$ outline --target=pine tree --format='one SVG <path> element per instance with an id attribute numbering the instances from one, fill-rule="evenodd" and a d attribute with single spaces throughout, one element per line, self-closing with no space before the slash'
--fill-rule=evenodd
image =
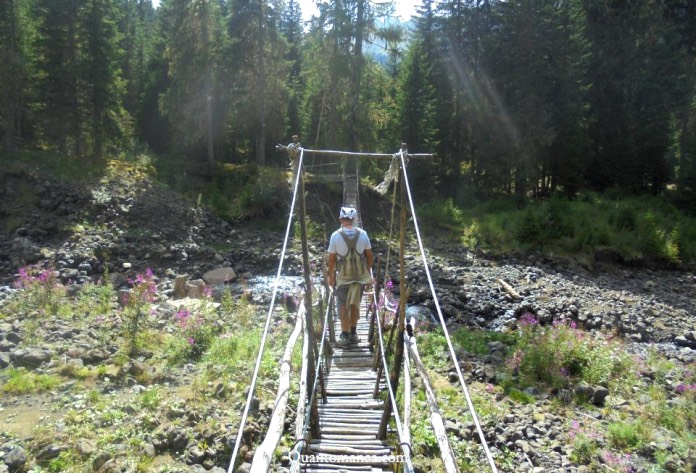
<path id="1" fill-rule="evenodd" d="M 7 150 L 14 150 L 16 146 L 16 140 L 21 134 L 20 119 L 24 102 L 24 92 L 22 86 L 24 79 L 24 55 L 21 47 L 19 10 L 15 0 L 8 0 L 0 3 L 0 42 L 3 46 L 0 50 L 0 134 L 2 138 L 2 147 Z"/>
<path id="2" fill-rule="evenodd" d="M 34 13 L 37 20 L 37 31 L 33 47 L 34 72 L 34 100 L 36 104 L 41 140 L 44 145 L 57 148 L 64 152 L 72 151 L 75 156 L 81 156 L 85 150 L 85 143 L 83 135 L 83 123 L 81 115 L 80 96 L 78 88 L 80 70 L 78 60 L 78 19 L 81 13 L 79 0 L 37 0 Z"/>
<path id="3" fill-rule="evenodd" d="M 91 154 L 96 158 L 102 158 L 106 143 L 125 144 L 121 138 L 130 135 L 130 131 L 127 116 L 122 104 L 124 89 L 118 65 L 120 61 L 119 35 L 117 28 L 117 6 L 115 0 L 89 0 L 84 9 L 84 50 L 82 54 L 81 67 L 83 72 L 81 83 L 85 84 L 86 89 L 83 97 L 85 113 L 89 118 L 92 145 Z"/>
<path id="4" fill-rule="evenodd" d="M 290 0 L 286 8 L 283 13 L 280 26 L 280 31 L 288 45 L 287 52 L 283 58 L 290 63 L 290 70 L 287 82 L 287 86 L 289 91 L 288 114 L 288 135 L 298 134 L 301 130 L 300 112 L 300 108 L 303 83 L 301 75 L 302 71 L 302 55 L 301 57 L 303 33 L 302 35 L 301 10 L 297 0 Z"/>
<path id="5" fill-rule="evenodd" d="M 670 115 L 682 98 L 677 78 L 683 73 L 682 49 L 675 46 L 675 31 L 665 20 L 662 5 L 657 1 L 643 0 L 629 4 L 618 2 L 606 3 L 586 1 L 584 3 L 588 21 L 588 37 L 592 42 L 592 61 L 590 66 L 591 92 L 591 105 L 595 120 L 591 129 L 594 153 L 589 180 L 594 187 L 600 189 L 616 186 L 633 191 L 649 190 L 659 192 L 670 175 L 666 159 L 670 141 Z"/>
<path id="6" fill-rule="evenodd" d="M 212 167 L 216 159 L 215 154 L 214 138 L 223 125 L 215 120 L 214 106 L 219 102 L 221 92 L 218 82 L 222 37 L 220 10 L 219 2 L 208 0 L 171 0 L 160 4 L 166 45 L 165 54 L 169 77 L 169 87 L 162 96 L 161 105 L 163 113 L 167 116 L 175 131 L 175 145 L 188 149 L 195 155 L 205 156 L 208 166 Z"/>

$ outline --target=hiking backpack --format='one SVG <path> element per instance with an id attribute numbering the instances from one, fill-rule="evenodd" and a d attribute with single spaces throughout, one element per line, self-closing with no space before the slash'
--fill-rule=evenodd
<path id="1" fill-rule="evenodd" d="M 354 282 L 365 284 L 370 282 L 371 278 L 364 255 L 357 252 L 356 246 L 361 234 L 361 230 L 356 228 L 357 233 L 354 238 L 348 238 L 341 229 L 339 232 L 348 247 L 348 253 L 338 261 L 337 267 L 338 271 L 338 285 Z"/>

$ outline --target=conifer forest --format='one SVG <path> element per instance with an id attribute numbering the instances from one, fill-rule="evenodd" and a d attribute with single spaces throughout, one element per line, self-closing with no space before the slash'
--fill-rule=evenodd
<path id="1" fill-rule="evenodd" d="M 150 151 L 160 155 L 177 155 L 204 168 L 219 163 L 286 165 L 273 147 L 298 133 L 305 148 L 393 152 L 405 141 L 411 152 L 435 152 L 437 165 L 419 168 L 418 191 L 426 197 L 462 199 L 469 195 L 570 196 L 583 189 L 659 194 L 668 186 L 680 190 L 683 201 L 693 204 L 696 182 L 696 3 L 692 0 L 458 0 L 424 0 L 410 22 L 396 20 L 392 3 L 370 0 L 317 1 L 318 14 L 305 20 L 296 0 L 162 0 L 156 8 L 150 0 L 3 0 L 0 4 L 0 135 L 3 148 L 53 150 L 84 160 Z"/>

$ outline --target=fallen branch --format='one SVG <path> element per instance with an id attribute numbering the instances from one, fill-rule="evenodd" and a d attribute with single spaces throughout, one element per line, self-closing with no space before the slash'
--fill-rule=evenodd
<path id="1" fill-rule="evenodd" d="M 444 424 L 442 416 L 439 409 L 435 393 L 431 385 L 429 376 L 419 356 L 415 335 L 409 339 L 408 345 L 411 355 L 413 364 L 421 378 L 426 394 L 427 403 L 430 409 L 430 419 L 433 430 L 438 443 L 446 473 L 460 473 L 454 455 L 451 448 Z"/>
<path id="2" fill-rule="evenodd" d="M 522 297 L 515 291 L 513 287 L 503 280 L 501 279 L 497 279 L 497 281 L 505 292 L 509 295 L 514 299 L 521 299 Z"/>
<path id="3" fill-rule="evenodd" d="M 285 416 L 290 387 L 290 377 L 292 353 L 303 324 L 304 305 L 301 305 L 297 315 L 294 329 L 288 340 L 281 362 L 279 382 L 275 406 L 265 439 L 257 449 L 254 455 L 250 472 L 267 472 L 270 467 L 274 452 L 278 445 L 284 428 Z"/>

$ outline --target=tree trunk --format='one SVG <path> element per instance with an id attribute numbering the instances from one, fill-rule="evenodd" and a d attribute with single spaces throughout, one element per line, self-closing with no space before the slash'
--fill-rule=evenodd
<path id="1" fill-rule="evenodd" d="M 264 0 L 259 0 L 258 7 L 258 76 L 259 83 L 258 90 L 258 124 L 256 148 L 256 163 L 261 166 L 266 164 L 266 80 L 265 61 L 264 57 L 265 53 L 264 22 Z"/>
<path id="2" fill-rule="evenodd" d="M 360 116 L 360 100 L 363 57 L 362 53 L 363 49 L 365 14 L 365 4 L 366 0 L 357 0 L 357 13 L 355 29 L 355 37 L 354 60 L 353 75 L 351 83 L 351 110 L 349 124 L 350 128 L 349 141 L 349 149 L 357 150 L 359 145 L 358 141 Z"/>

